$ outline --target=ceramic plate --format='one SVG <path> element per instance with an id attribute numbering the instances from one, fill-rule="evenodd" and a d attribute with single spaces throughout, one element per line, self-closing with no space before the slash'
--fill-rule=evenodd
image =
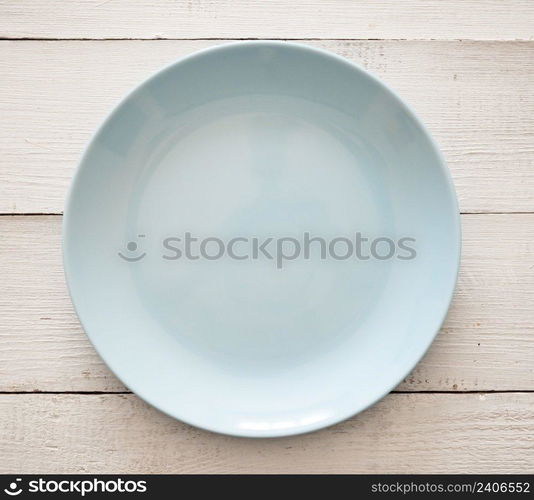
<path id="1" fill-rule="evenodd" d="M 310 431 L 341 421 L 373 404 L 401 382 L 429 347 L 446 314 L 454 288 L 459 260 L 460 237 L 458 207 L 448 171 L 428 132 L 401 99 L 368 72 L 335 55 L 314 48 L 281 42 L 246 42 L 212 48 L 182 59 L 154 75 L 129 94 L 103 123 L 86 150 L 75 177 L 65 211 L 63 240 L 65 268 L 71 296 L 82 324 L 99 354 L 126 386 L 155 407 L 180 420 L 208 430 L 240 436 L 282 436 Z"/>

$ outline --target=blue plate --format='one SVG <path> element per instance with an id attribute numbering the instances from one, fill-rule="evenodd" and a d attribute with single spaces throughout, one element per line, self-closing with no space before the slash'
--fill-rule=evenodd
<path id="1" fill-rule="evenodd" d="M 445 164 L 430 136 L 413 112 L 386 86 L 359 67 L 335 55 L 314 48 L 283 42 L 245 42 L 212 48 L 182 59 L 159 72 L 128 95 L 100 127 L 83 156 L 71 189 L 65 213 L 63 239 L 64 263 L 71 296 L 80 320 L 99 354 L 126 386 L 155 407 L 180 420 L 213 431 L 241 436 L 281 436 L 311 431 L 346 419 L 382 398 L 410 372 L 428 348 L 445 317 L 455 286 L 460 254 L 460 226 L 456 196 Z"/>

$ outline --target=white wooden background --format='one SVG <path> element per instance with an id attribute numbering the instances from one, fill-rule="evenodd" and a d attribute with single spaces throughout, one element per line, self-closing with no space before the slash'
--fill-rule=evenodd
<path id="1" fill-rule="evenodd" d="M 534 1 L 527 0 L 0 0 L 0 473 L 89 472 L 110 473 L 175 472 L 534 472 Z M 62 273 L 59 235 L 65 192 L 83 148 L 93 130 L 125 92 L 160 67 L 187 53 L 231 39 L 293 39 L 328 49 L 360 63 L 388 83 L 413 106 L 438 140 L 452 171 L 461 206 L 464 241 L 461 273 L 453 305 L 441 332 L 426 357 L 397 389 L 376 406 L 342 424 L 305 436 L 268 440 L 239 439 L 203 432 L 164 416 L 129 393 L 102 363 L 89 344 L 71 308 Z"/>

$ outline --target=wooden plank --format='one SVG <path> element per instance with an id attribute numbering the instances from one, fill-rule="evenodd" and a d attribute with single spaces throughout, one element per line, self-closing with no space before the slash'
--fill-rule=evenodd
<path id="1" fill-rule="evenodd" d="M 493 394 L 392 394 L 370 409 L 347 421 L 322 431 L 296 437 L 256 440 L 234 438 L 201 431 L 176 421 L 149 407 L 133 395 L 0 395 L 0 473 L 262 473 L 531 473 L 534 467 L 534 393 L 502 393 Z"/>
<path id="2" fill-rule="evenodd" d="M 462 265 L 454 302 L 443 328 L 424 359 L 397 389 L 404 391 L 451 391 L 534 390 L 534 248 L 534 214 L 483 215 L 462 215 L 464 239 Z M 0 300 L 0 391 L 122 391 L 126 390 L 100 360 L 86 338 L 72 309 L 64 282 L 61 259 L 60 242 L 61 216 L 5 216 L 0 218 L 0 261 L 2 265 L 2 293 Z"/>
<path id="3" fill-rule="evenodd" d="M 37 390 L 68 391 L 85 390 L 94 391 L 121 391 L 125 389 L 102 362 L 87 339 L 72 308 L 64 279 L 60 245 L 61 217 L 8 217 L 0 217 L 0 257 L 6 261 L 1 273 L 2 279 L 2 292 L 0 299 L 0 391 L 33 391 Z"/>
<path id="4" fill-rule="evenodd" d="M 440 144 L 452 172 L 463 212 L 501 212 L 534 211 L 534 66 L 534 43 L 444 42 L 357 42 L 329 41 L 313 43 L 361 64 L 382 78 L 414 107 Z M 123 95 L 152 72 L 177 58 L 213 44 L 208 41 L 5 42 L 0 42 L 0 113 L 3 118 L 0 122 L 0 213 L 60 213 L 72 173 L 91 134 Z"/>
<path id="5" fill-rule="evenodd" d="M 290 10 L 285 0 L 271 0 L 264 2 L 249 0 L 190 0 L 186 1 L 164 0 L 46 0 L 0 0 L 0 36 L 8 38 L 220 38 L 263 38 L 430 39 L 528 40 L 533 36 L 534 6 L 530 0 L 384 0 L 378 2 L 374 0 L 344 1 L 336 0 L 292 0 Z"/>

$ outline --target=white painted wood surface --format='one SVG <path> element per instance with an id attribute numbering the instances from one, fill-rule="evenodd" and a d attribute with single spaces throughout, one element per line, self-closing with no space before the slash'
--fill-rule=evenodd
<path id="1" fill-rule="evenodd" d="M 432 39 L 531 40 L 533 35 L 534 4 L 530 0 L 293 0 L 289 3 L 284 0 L 32 0 L 0 0 L 0 36 L 7 38 L 240 38 L 328 38 L 361 39 L 389 38 Z"/>
<path id="2" fill-rule="evenodd" d="M 364 66 L 380 77 L 410 103 L 430 129 L 441 147 L 452 172 L 462 212 L 502 212 L 534 210 L 534 43 L 367 41 L 363 42 L 322 41 L 310 43 L 335 52 Z M 0 122 L 0 213 L 60 213 L 63 208 L 65 191 L 85 145 L 92 133 L 125 93 L 151 73 L 179 57 L 215 44 L 209 41 L 19 41 L 4 42 L 0 57 L 0 114 L 3 118 Z"/>
<path id="3" fill-rule="evenodd" d="M 534 2 L 530 0 L 294 0 L 289 8 L 286 0 L 0 0 L 0 215 L 0 248 L 0 473 L 271 472 L 532 472 L 534 468 L 534 111 Z M 371 409 L 337 426 L 304 436 L 272 440 L 234 439 L 197 430 L 158 413 L 130 393 L 105 367 L 88 342 L 71 307 L 64 282 L 60 250 L 60 215 L 9 215 L 61 213 L 68 183 L 90 134 L 125 92 L 163 65 L 201 48 L 240 38 L 296 39 L 331 50 L 364 66 L 387 82 L 416 110 L 440 144 L 451 169 L 461 205 L 464 238 L 461 274 L 451 311 L 430 351 L 396 391 Z"/>
<path id="4" fill-rule="evenodd" d="M 0 446 L 3 450 L 0 472 L 7 473 L 68 473 L 145 473 L 149 472 L 178 473 L 420 473 L 431 472 L 448 473 L 531 472 L 534 461 L 534 407 L 531 394 L 392 394 L 370 409 L 347 421 L 325 430 L 301 436 L 266 440 L 235 438 L 207 433 L 177 422 L 146 405 L 133 395 L 0 395 Z"/>

